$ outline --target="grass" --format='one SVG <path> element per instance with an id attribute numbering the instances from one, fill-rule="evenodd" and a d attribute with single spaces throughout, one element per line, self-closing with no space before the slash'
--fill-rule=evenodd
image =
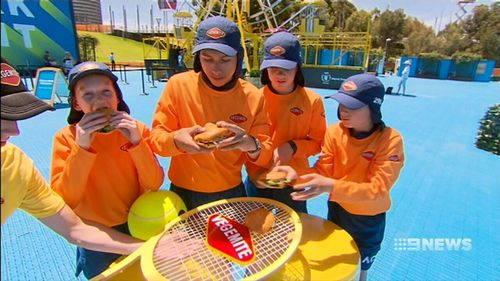
<path id="1" fill-rule="evenodd" d="M 116 63 L 122 63 L 128 62 L 138 63 L 143 62 L 145 57 L 148 58 L 158 58 L 158 52 L 153 47 L 153 46 L 129 39 L 115 36 L 98 32 L 78 31 L 78 36 L 89 35 L 96 38 L 98 42 L 96 49 L 96 60 L 105 63 L 109 63 L 109 56 L 111 52 L 114 52 Z M 165 52 L 162 53 L 162 58 L 166 58 Z"/>

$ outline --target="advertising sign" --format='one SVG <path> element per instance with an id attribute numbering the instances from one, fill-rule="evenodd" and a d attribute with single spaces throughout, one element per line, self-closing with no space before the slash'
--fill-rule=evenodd
<path id="1" fill-rule="evenodd" d="M 1 52 L 3 57 L 7 59 L 12 66 L 17 67 L 21 65 L 29 65 L 33 67 L 44 65 L 43 57 L 46 51 L 49 51 L 50 55 L 58 65 L 61 65 L 65 51 L 69 51 L 74 58 L 78 59 L 78 48 L 71 1 L 67 0 L 50 1 L 46 0 L 1 0 Z"/>

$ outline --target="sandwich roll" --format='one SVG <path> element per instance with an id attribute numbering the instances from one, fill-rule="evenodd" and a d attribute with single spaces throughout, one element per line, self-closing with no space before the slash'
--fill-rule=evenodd
<path id="1" fill-rule="evenodd" d="M 248 213 L 245 218 L 245 225 L 251 230 L 262 234 L 267 232 L 271 229 L 275 222 L 275 217 L 271 212 L 264 208 L 260 207 Z"/>
<path id="2" fill-rule="evenodd" d="M 114 130 L 114 127 L 109 124 L 109 122 L 115 111 L 113 109 L 109 108 L 100 108 L 96 111 L 99 112 L 103 112 L 107 120 L 107 122 L 105 126 L 99 130 L 97 131 L 105 133 L 110 132 Z"/>
<path id="3" fill-rule="evenodd" d="M 262 175 L 257 181 L 258 181 L 258 185 L 264 187 L 274 189 L 282 189 L 286 187 L 292 183 L 286 178 L 287 174 L 284 172 L 276 171 L 272 171 Z"/>
<path id="4" fill-rule="evenodd" d="M 210 149 L 215 148 L 219 142 L 230 137 L 234 136 L 234 132 L 226 128 L 222 128 L 213 123 L 207 123 L 204 127 L 205 131 L 201 133 L 194 136 L 194 140 L 199 146 Z"/>

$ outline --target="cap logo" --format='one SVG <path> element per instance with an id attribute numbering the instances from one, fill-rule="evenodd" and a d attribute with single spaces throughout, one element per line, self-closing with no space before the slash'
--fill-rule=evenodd
<path id="1" fill-rule="evenodd" d="M 352 81 L 347 81 L 342 84 L 342 89 L 346 91 L 353 91 L 357 90 L 357 85 Z"/>
<path id="2" fill-rule="evenodd" d="M 373 103 L 376 104 L 381 105 L 382 103 L 382 99 L 378 97 L 376 97 L 375 99 L 374 97 Z"/>
<path id="3" fill-rule="evenodd" d="M 274 46 L 276 47 L 271 48 L 269 52 L 274 56 L 282 56 L 286 51 L 283 47 L 279 46 Z"/>
<path id="4" fill-rule="evenodd" d="M 19 75 L 17 71 L 9 65 L 5 63 L 1 63 L 1 72 L 0 70 L 1 76 L 1 84 L 3 84 L 11 86 L 17 86 L 20 84 L 21 80 Z"/>
<path id="5" fill-rule="evenodd" d="M 216 40 L 222 38 L 226 35 L 224 31 L 217 27 L 212 27 L 214 28 L 209 29 L 206 33 L 207 36 L 211 38 Z"/>

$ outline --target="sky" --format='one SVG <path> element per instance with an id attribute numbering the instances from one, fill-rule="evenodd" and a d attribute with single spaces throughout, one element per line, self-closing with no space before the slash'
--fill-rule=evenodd
<path id="1" fill-rule="evenodd" d="M 408 16 L 416 17 L 421 21 L 437 30 L 441 30 L 450 22 L 457 20 L 457 14 L 461 11 L 457 0 L 349 0 L 359 9 L 370 11 L 376 8 L 382 11 L 387 9 L 394 10 L 402 7 Z M 101 0 L 103 24 L 110 24 L 110 16 L 109 7 L 114 12 L 115 26 L 121 29 L 124 25 L 123 16 L 123 7 L 126 11 L 127 25 L 127 30 L 137 30 L 137 7 L 139 7 L 139 18 L 141 29 L 151 28 L 151 21 L 150 10 L 152 7 L 153 13 L 153 23 L 155 30 L 160 26 L 160 30 L 164 31 L 167 25 L 171 31 L 173 24 L 173 16 L 171 10 L 165 13 L 159 10 L 157 0 Z M 495 0 L 476 0 L 474 3 L 465 5 L 465 9 L 470 13 L 476 5 L 483 4 L 491 5 Z M 188 4 L 192 0 L 186 1 L 178 0 L 178 10 L 187 11 L 193 11 Z"/>

